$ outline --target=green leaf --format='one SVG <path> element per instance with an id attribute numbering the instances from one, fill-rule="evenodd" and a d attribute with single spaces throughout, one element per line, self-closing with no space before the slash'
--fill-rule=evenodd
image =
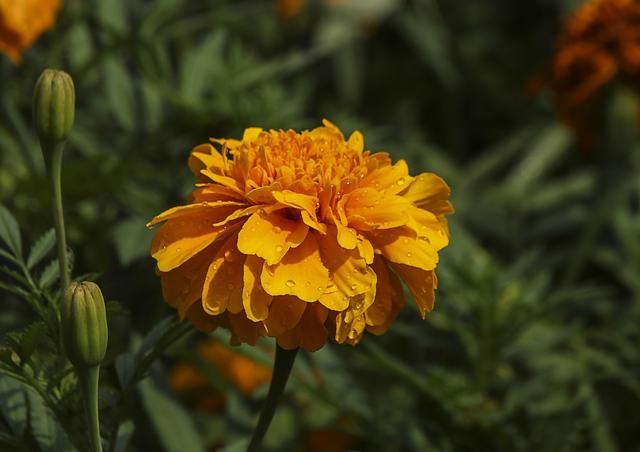
<path id="1" fill-rule="evenodd" d="M 131 438 L 135 429 L 135 424 L 131 421 L 126 421 L 119 426 L 117 435 L 116 439 L 116 443 L 113 449 L 116 452 L 126 452 L 129 450 L 128 446 Z"/>
<path id="2" fill-rule="evenodd" d="M 119 61 L 113 58 L 105 60 L 103 65 L 104 77 L 104 81 L 106 85 L 106 95 L 113 114 L 116 121 L 126 130 L 133 130 L 135 127 L 135 117 L 134 90 L 132 81 L 129 73 Z"/>
<path id="3" fill-rule="evenodd" d="M 39 279 L 39 286 L 42 288 L 47 288 L 56 281 L 59 277 L 59 264 L 57 259 L 50 262 L 45 268 Z"/>
<path id="4" fill-rule="evenodd" d="M 116 357 L 115 364 L 116 373 L 122 389 L 127 388 L 131 382 L 135 374 L 136 368 L 136 363 L 135 356 L 129 352 L 125 352 Z"/>
<path id="5" fill-rule="evenodd" d="M 39 321 L 29 325 L 21 332 L 8 333 L 6 337 L 7 342 L 20 357 L 23 363 L 28 359 L 33 352 L 40 341 L 45 335 L 47 331 L 46 323 Z"/>
<path id="6" fill-rule="evenodd" d="M 27 266 L 30 270 L 41 261 L 52 249 L 56 242 L 56 238 L 54 229 L 50 229 L 50 230 L 40 237 L 31 248 L 27 262 Z"/>
<path id="7" fill-rule="evenodd" d="M 139 218 L 132 218 L 121 222 L 115 227 L 114 234 L 114 239 L 118 256 L 122 265 L 126 266 L 137 259 L 148 255 L 153 235 L 153 232 L 146 228 L 145 221 Z"/>
<path id="8" fill-rule="evenodd" d="M 0 237 L 13 253 L 18 259 L 22 260 L 22 249 L 20 233 L 18 224 L 16 220 L 10 212 L 4 206 L 0 204 Z"/>
<path id="9" fill-rule="evenodd" d="M 18 437 L 22 436 L 27 426 L 28 419 L 27 412 L 27 403 L 23 387 L 18 381 L 0 373 L 0 413 L 9 426 L 14 435 Z"/>
<path id="10" fill-rule="evenodd" d="M 66 446 L 69 442 L 62 428 L 49 408 L 46 406 L 44 401 L 36 391 L 29 387 L 25 387 L 28 402 L 30 426 L 31 433 L 40 447 L 40 450 L 44 452 L 61 452 L 65 450 Z"/>
<path id="11" fill-rule="evenodd" d="M 139 384 L 139 390 L 143 406 L 166 452 L 180 452 L 184 451 L 195 452 L 204 452 L 205 448 L 198 432 L 195 427 L 189 414 L 175 401 L 166 394 L 160 391 L 150 379 L 146 379 Z"/>
<path id="12" fill-rule="evenodd" d="M 194 104 L 202 101 L 203 92 L 209 87 L 214 89 L 218 87 L 211 86 L 211 81 L 210 77 L 215 67 L 222 59 L 221 53 L 225 42 L 225 34 L 223 30 L 219 30 L 209 36 L 197 47 L 185 54 L 181 67 L 181 75 L 180 73 L 181 85 L 180 90 L 185 101 Z"/>

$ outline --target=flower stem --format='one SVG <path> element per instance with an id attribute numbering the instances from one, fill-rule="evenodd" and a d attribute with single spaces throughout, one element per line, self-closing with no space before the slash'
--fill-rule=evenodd
<path id="1" fill-rule="evenodd" d="M 286 350 L 277 345 L 272 379 L 265 404 L 260 415 L 259 420 L 246 452 L 257 452 L 272 420 L 279 400 L 284 390 L 294 362 L 297 354 L 298 349 Z"/>
<path id="2" fill-rule="evenodd" d="M 47 169 L 53 197 L 52 201 L 53 209 L 54 223 L 56 234 L 57 248 L 61 282 L 63 291 L 68 286 L 70 281 L 67 254 L 66 238 L 62 203 L 61 180 L 61 171 L 64 142 L 52 145 L 53 149 L 50 150 L 50 156 L 46 159 Z M 48 154 L 45 149 L 44 155 Z"/>
<path id="3" fill-rule="evenodd" d="M 89 438 L 92 452 L 102 452 L 102 447 L 100 433 L 99 417 L 98 398 L 98 387 L 100 366 L 98 365 L 87 369 L 78 369 L 78 377 L 82 392 L 82 396 L 85 408 L 85 412 L 89 430 Z"/>

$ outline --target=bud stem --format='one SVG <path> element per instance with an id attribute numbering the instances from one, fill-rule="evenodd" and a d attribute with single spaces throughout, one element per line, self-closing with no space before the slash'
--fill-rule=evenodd
<path id="1" fill-rule="evenodd" d="M 250 443 L 246 452 L 257 452 L 272 420 L 279 400 L 284 390 L 296 357 L 298 349 L 286 350 L 277 345 L 272 379 L 265 404 L 261 412 L 258 423 L 254 432 Z"/>
<path id="2" fill-rule="evenodd" d="M 102 446 L 100 432 L 98 398 L 98 387 L 100 366 L 99 365 L 86 369 L 77 369 L 78 377 L 82 392 L 82 396 L 85 408 L 85 412 L 89 430 L 89 438 L 92 452 L 102 452 Z"/>
<path id="3" fill-rule="evenodd" d="M 52 200 L 54 223 L 56 234 L 58 257 L 60 272 L 60 276 L 63 290 L 69 285 L 70 281 L 67 257 L 67 252 L 65 228 L 62 203 L 61 180 L 61 171 L 64 142 L 51 145 L 53 149 L 49 150 L 43 149 L 45 157 L 48 175 L 51 185 L 53 197 Z"/>

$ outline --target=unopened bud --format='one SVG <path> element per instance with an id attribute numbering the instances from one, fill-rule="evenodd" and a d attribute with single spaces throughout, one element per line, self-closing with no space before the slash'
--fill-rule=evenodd
<path id="1" fill-rule="evenodd" d="M 103 296 L 98 285 L 92 282 L 73 283 L 69 285 L 65 292 L 62 305 L 62 337 L 65 350 L 70 361 L 77 367 L 91 367 L 99 365 L 104 358 L 107 349 L 108 333 L 105 304 Z"/>
<path id="2" fill-rule="evenodd" d="M 75 107 L 75 93 L 73 81 L 66 72 L 50 69 L 46 69 L 40 76 L 36 83 L 34 91 L 33 111 L 36 130 L 43 149 L 47 146 L 56 144 L 66 139 L 74 123 Z"/>

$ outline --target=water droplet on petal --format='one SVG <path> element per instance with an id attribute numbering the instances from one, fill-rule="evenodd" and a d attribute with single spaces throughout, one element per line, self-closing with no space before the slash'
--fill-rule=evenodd
<path id="1" fill-rule="evenodd" d="M 275 250 L 277 253 L 281 253 L 284 249 L 283 246 L 279 245 L 278 244 L 275 248 Z"/>
<path id="2" fill-rule="evenodd" d="M 409 259 L 412 255 L 412 253 L 411 252 L 407 252 L 407 257 L 409 257 Z"/>
<path id="3" fill-rule="evenodd" d="M 176 250 L 177 253 L 180 253 L 181 252 L 181 248 L 179 246 Z"/>
<path id="4" fill-rule="evenodd" d="M 353 339 L 352 340 L 358 337 L 358 332 L 356 328 L 353 328 L 349 333 L 348 335 L 349 339 Z"/>
<path id="5" fill-rule="evenodd" d="M 354 291 L 357 289 L 357 285 L 356 284 L 352 284 L 350 287 L 351 290 Z"/>
<path id="6" fill-rule="evenodd" d="M 296 285 L 295 281 L 291 280 L 287 280 L 285 283 L 286 286 L 290 288 L 292 288 Z"/>
<path id="7" fill-rule="evenodd" d="M 401 186 L 404 185 L 405 181 L 405 179 L 406 178 L 402 177 L 396 181 L 397 185 Z"/>

